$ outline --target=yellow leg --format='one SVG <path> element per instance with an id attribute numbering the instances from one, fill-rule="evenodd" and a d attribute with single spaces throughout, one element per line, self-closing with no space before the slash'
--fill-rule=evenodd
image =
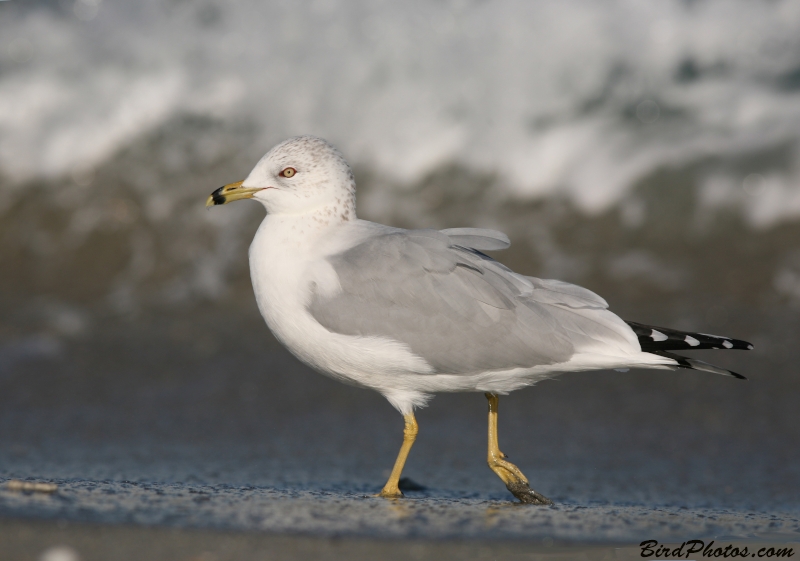
<path id="1" fill-rule="evenodd" d="M 379 496 L 386 498 L 395 498 L 404 497 L 398 486 L 401 474 L 409 453 L 418 433 L 418 425 L 412 412 L 404 416 L 405 423 L 403 443 L 399 452 L 395 463 L 389 478 L 382 490 Z"/>
<path id="2" fill-rule="evenodd" d="M 498 443 L 497 420 L 498 404 L 499 400 L 497 394 L 485 393 L 489 403 L 488 436 L 488 449 L 487 462 L 489 466 L 501 479 L 506 485 L 509 491 L 523 503 L 543 505 L 550 505 L 554 504 L 551 500 L 531 489 L 527 478 L 514 464 L 506 460 L 507 456 L 500 451 Z"/>

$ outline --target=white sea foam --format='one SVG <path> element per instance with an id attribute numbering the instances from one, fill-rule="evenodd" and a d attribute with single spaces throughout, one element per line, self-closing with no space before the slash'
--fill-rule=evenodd
<path id="1" fill-rule="evenodd" d="M 569 0 L 542 4 L 520 1 L 481 3 L 464 1 L 396 3 L 326 1 L 265 3 L 255 0 L 200 2 L 84 0 L 24 9 L 12 2 L 0 4 L 0 173 L 11 179 L 7 189 L 36 177 L 80 176 L 138 137 L 184 114 L 210 115 L 226 123 L 250 122 L 261 151 L 290 134 L 311 133 L 330 138 L 355 163 L 369 166 L 399 185 L 410 185 L 442 165 L 454 163 L 500 176 L 510 195 L 527 199 L 565 192 L 586 212 L 600 211 L 617 202 L 637 180 L 659 168 L 681 166 L 707 158 L 725 161 L 800 143 L 800 2 L 725 0 L 654 2 Z M 766 169 L 720 170 L 712 183 L 724 175 L 732 185 L 755 172 L 767 181 L 762 194 L 741 200 L 753 225 L 766 225 L 800 215 L 800 181 L 796 166 L 776 164 Z"/>

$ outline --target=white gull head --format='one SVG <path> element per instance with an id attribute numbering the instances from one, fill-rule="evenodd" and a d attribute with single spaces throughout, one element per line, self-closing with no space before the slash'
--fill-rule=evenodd
<path id="1" fill-rule="evenodd" d="M 323 139 L 312 136 L 298 136 L 280 143 L 264 155 L 241 185 L 245 189 L 261 189 L 253 194 L 253 198 L 258 200 L 266 207 L 268 214 L 301 214 L 324 209 L 334 222 L 355 220 L 355 183 L 352 170 L 338 150 Z"/>

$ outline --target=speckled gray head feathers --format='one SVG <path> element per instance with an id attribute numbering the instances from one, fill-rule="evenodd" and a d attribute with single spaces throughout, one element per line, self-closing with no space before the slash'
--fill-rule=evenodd
<path id="1" fill-rule="evenodd" d="M 270 214 L 300 214 L 320 208 L 327 208 L 342 220 L 355 220 L 355 183 L 352 170 L 339 151 L 323 139 L 312 136 L 299 136 L 287 140 L 275 146 L 261 159 L 244 182 L 242 186 L 264 188 L 253 197 L 263 203 Z"/>

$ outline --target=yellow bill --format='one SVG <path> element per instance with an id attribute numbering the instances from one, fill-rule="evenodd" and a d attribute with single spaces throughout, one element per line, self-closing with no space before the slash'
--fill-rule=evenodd
<path id="1" fill-rule="evenodd" d="M 215 190 L 208 198 L 206 202 L 207 207 L 224 204 L 238 200 L 252 198 L 255 193 L 264 188 L 254 188 L 242 187 L 243 180 L 238 182 L 225 185 Z"/>

